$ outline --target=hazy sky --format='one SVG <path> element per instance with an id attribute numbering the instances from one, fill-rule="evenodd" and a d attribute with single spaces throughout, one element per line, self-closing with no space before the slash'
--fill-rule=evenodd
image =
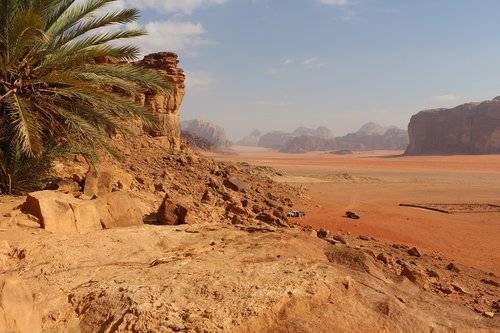
<path id="1" fill-rule="evenodd" d="M 426 108 L 451 107 L 465 102 L 490 99 L 500 94 L 500 0 L 146 0 L 142 1 L 122 0 L 125 5 L 142 9 L 141 23 L 151 35 L 136 41 L 147 53 L 155 51 L 173 51 L 179 54 L 181 67 L 185 69 L 187 77 L 187 93 L 181 111 L 181 119 L 201 118 L 223 126 L 231 140 L 238 140 L 256 128 L 265 131 L 274 129 L 290 131 L 299 126 L 314 127 L 327 125 L 337 136 L 356 130 L 366 122 L 373 121 L 386 125 L 406 127 L 412 114 Z"/>

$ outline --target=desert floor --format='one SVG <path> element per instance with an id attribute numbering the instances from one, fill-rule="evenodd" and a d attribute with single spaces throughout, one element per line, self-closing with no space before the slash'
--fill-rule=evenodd
<path id="1" fill-rule="evenodd" d="M 339 232 L 348 232 L 418 247 L 425 252 L 448 258 L 456 262 L 500 275 L 500 212 L 481 212 L 448 214 L 419 208 L 401 207 L 400 203 L 461 204 L 475 204 L 479 203 L 500 205 L 500 155 L 464 156 L 401 156 L 402 152 L 386 151 L 356 152 L 351 155 L 338 155 L 321 152 L 298 154 L 286 154 L 262 148 L 233 146 L 237 154 L 208 154 L 218 160 L 245 162 L 252 164 L 272 166 L 284 172 L 284 176 L 275 180 L 296 184 L 301 191 L 313 200 L 308 206 L 293 208 L 306 211 L 307 216 L 299 221 L 303 224 Z M 361 213 L 361 220 L 348 219 L 344 216 L 347 209 Z"/>

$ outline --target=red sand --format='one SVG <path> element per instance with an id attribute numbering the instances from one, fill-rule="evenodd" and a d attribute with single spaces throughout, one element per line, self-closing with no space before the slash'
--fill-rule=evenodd
<path id="1" fill-rule="evenodd" d="M 356 152 L 352 155 L 337 155 L 320 152 L 301 154 L 284 154 L 261 148 L 235 146 L 238 155 L 211 155 L 219 160 L 242 161 L 260 165 L 270 165 L 287 172 L 281 181 L 298 181 L 309 190 L 304 192 L 313 199 L 312 207 L 295 207 L 306 210 L 308 216 L 300 221 L 316 228 L 322 227 L 334 231 L 350 232 L 359 235 L 368 235 L 379 239 L 416 246 L 428 253 L 433 252 L 462 264 L 500 274 L 500 213 L 471 213 L 447 214 L 415 208 L 399 207 L 399 203 L 487 203 L 500 205 L 500 155 L 462 156 L 401 156 L 401 152 L 386 151 Z M 354 220 L 343 217 L 346 210 L 355 210 L 361 214 L 361 220 Z M 353 177 L 345 180 L 338 174 L 348 174 Z"/>

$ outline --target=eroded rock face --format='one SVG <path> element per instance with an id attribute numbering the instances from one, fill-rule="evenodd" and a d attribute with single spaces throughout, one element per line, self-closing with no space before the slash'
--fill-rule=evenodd
<path id="1" fill-rule="evenodd" d="M 195 120 L 184 121 L 180 124 L 183 131 L 191 133 L 209 141 L 217 147 L 222 148 L 227 148 L 229 145 L 224 128 L 204 120 L 194 119 Z"/>
<path id="2" fill-rule="evenodd" d="M 169 93 L 155 93 L 148 91 L 132 97 L 137 102 L 157 116 L 159 120 L 159 128 L 153 130 L 143 127 L 135 128 L 140 133 L 146 133 L 156 137 L 165 137 L 164 143 L 167 148 L 178 150 L 180 147 L 180 108 L 185 92 L 185 78 L 184 71 L 177 66 L 179 62 L 176 54 L 169 52 L 161 52 L 145 56 L 144 59 L 136 62 L 133 64 L 143 67 L 155 70 L 161 75 L 163 79 L 172 85 L 172 91 Z"/>
<path id="3" fill-rule="evenodd" d="M 498 97 L 492 100 L 479 103 L 467 103 L 451 109 L 438 109 L 422 111 L 412 117 L 408 126 L 409 138 L 409 144 L 406 151 L 406 155 L 459 154 L 479 154 L 500 153 L 500 98 Z"/>

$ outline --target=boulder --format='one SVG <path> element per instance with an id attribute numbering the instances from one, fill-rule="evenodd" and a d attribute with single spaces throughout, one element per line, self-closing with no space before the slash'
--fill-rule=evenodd
<path id="1" fill-rule="evenodd" d="M 164 199 L 162 203 L 157 212 L 157 217 L 159 222 L 164 225 L 176 225 L 186 223 L 187 217 L 189 210 L 186 203 L 181 199 L 177 198 L 173 198 L 166 194 Z"/>
<path id="2" fill-rule="evenodd" d="M 223 183 L 223 184 L 225 187 L 237 192 L 246 190 L 246 189 L 248 186 L 245 182 L 238 178 L 234 177 L 230 177 L 226 179 L 225 179 Z"/>
<path id="3" fill-rule="evenodd" d="M 70 204 L 78 201 L 71 195 L 53 191 L 46 190 L 44 191 L 33 192 L 28 194 L 24 207 L 25 210 L 39 219 L 43 228 L 48 231 L 59 232 L 77 232 L 73 210 Z"/>
<path id="4" fill-rule="evenodd" d="M 15 273 L 5 273 L 0 276 L 0 332 L 19 333 L 42 333 L 42 317 L 40 312 L 36 306 L 31 291 L 23 280 Z"/>
<path id="5" fill-rule="evenodd" d="M 120 191 L 113 192 L 102 198 L 95 200 L 82 200 L 75 198 L 71 195 L 53 191 L 39 191 L 28 194 L 24 207 L 25 210 L 39 219 L 43 228 L 52 232 L 72 232 L 84 233 L 108 228 L 123 227 L 142 224 L 143 216 L 147 214 L 148 210 L 139 199 L 131 196 L 128 192 Z"/>
<path id="6" fill-rule="evenodd" d="M 104 198 L 96 200 L 100 211 L 100 222 L 104 228 L 108 229 L 112 228 L 142 225 L 144 216 L 149 213 L 148 208 L 142 203 L 140 199 L 133 196 L 129 193 L 124 191 L 115 191 Z"/>

